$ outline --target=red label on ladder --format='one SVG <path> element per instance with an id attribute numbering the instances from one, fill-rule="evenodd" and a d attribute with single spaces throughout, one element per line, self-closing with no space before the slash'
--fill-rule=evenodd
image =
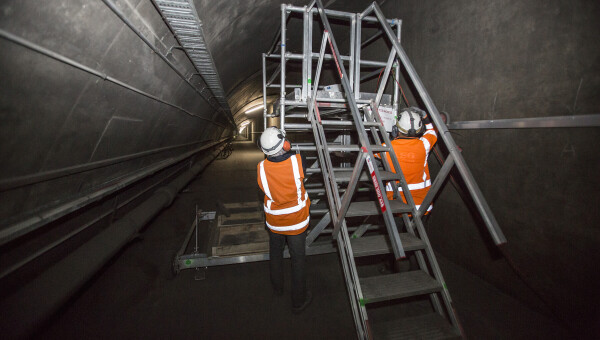
<path id="1" fill-rule="evenodd" d="M 381 189 L 379 185 L 379 183 L 375 174 L 374 167 L 371 161 L 370 155 L 366 155 L 366 159 L 369 170 L 372 180 L 376 193 L 382 212 L 386 212 L 386 208 Z M 363 152 L 367 153 L 366 152 L 366 148 L 362 147 Z"/>
<path id="2" fill-rule="evenodd" d="M 341 70 L 340 65 L 337 58 L 330 36 L 328 34 L 328 40 L 334 59 L 336 65 L 340 76 L 340 79 L 343 79 L 343 74 Z"/>
<path id="3" fill-rule="evenodd" d="M 318 108 L 319 104 L 318 106 L 316 99 L 315 101 L 315 105 L 314 106 L 315 110 L 319 123 L 322 123 L 319 110 Z"/>

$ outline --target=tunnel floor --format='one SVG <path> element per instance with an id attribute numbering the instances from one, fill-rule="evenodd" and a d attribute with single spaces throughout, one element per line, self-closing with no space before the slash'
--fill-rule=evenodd
<path id="1" fill-rule="evenodd" d="M 172 205 L 151 222 L 144 231 L 141 238 L 131 243 L 108 265 L 37 334 L 46 339 L 166 338 L 187 339 L 197 338 L 220 339 L 300 339 L 307 338 L 350 339 L 356 336 L 342 272 L 337 253 L 307 257 L 308 286 L 313 292 L 313 302 L 301 315 L 291 313 L 289 262 L 286 268 L 286 294 L 281 297 L 275 296 L 270 288 L 268 262 L 211 267 L 203 271 L 205 279 L 195 281 L 196 270 L 184 270 L 175 276 L 171 270 L 171 261 L 182 243 L 193 219 L 196 203 L 202 210 L 216 210 L 216 199 L 225 202 L 241 202 L 262 200 L 256 181 L 256 164 L 264 157 L 253 142 L 239 141 L 234 144 L 235 151 L 228 159 L 215 161 L 181 193 Z M 468 339 L 530 339 L 569 338 L 568 334 L 552 320 L 528 308 L 462 268 L 443 258 L 438 258 L 458 315 Z M 206 237 L 206 230 L 202 230 L 201 237 Z"/>

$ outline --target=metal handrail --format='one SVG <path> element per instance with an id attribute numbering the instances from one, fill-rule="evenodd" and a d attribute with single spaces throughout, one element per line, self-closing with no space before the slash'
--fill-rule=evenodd
<path id="1" fill-rule="evenodd" d="M 470 194 L 492 238 L 496 245 L 501 245 L 507 242 L 505 237 L 497 221 L 467 165 L 449 131 L 442 119 L 433 101 L 424 86 L 414 67 L 400 44 L 397 40 L 389 24 L 386 20 L 378 4 L 375 2 L 372 4 L 374 12 L 397 54 L 400 60 L 427 109 L 427 110 L 439 132 L 442 140 L 451 154 Z"/>

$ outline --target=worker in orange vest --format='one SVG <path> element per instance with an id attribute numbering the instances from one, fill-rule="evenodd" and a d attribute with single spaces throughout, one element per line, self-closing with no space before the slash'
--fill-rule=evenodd
<path id="1" fill-rule="evenodd" d="M 283 253 L 286 242 L 290 253 L 292 270 L 292 309 L 294 313 L 299 313 L 307 307 L 313 298 L 310 291 L 306 289 L 305 258 L 306 231 L 310 220 L 309 212 L 310 201 L 303 184 L 304 176 L 304 167 L 300 155 L 291 152 L 291 143 L 285 139 L 285 132 L 275 127 L 269 127 L 260 135 L 259 146 L 267 158 L 259 163 L 257 167 L 257 178 L 258 184 L 264 193 L 264 204 L 265 218 L 269 233 L 270 276 L 272 285 L 277 295 L 283 295 Z"/>
<path id="2" fill-rule="evenodd" d="M 410 107 L 401 111 L 397 117 L 396 123 L 392 128 L 391 135 L 393 139 L 391 143 L 417 209 L 419 209 L 421 204 L 428 192 L 431 185 L 431 179 L 427 161 L 431 149 L 437 140 L 437 135 L 429 118 L 426 112 L 418 108 Z M 386 193 L 389 200 L 394 199 L 393 189 L 391 183 L 386 184 Z M 407 202 L 399 184 L 398 191 L 404 202 Z M 390 156 L 387 154 L 388 164 L 393 167 Z M 432 204 L 427 208 L 426 215 L 432 210 Z"/>

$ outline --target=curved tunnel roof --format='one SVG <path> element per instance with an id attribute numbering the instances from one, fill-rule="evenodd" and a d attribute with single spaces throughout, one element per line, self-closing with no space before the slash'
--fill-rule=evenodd
<path id="1" fill-rule="evenodd" d="M 203 29 L 230 104 L 233 115 L 238 123 L 245 120 L 244 111 L 248 108 L 259 104 L 262 97 L 262 69 L 261 54 L 267 52 L 277 41 L 281 26 L 281 1 L 267 0 L 253 1 L 235 0 L 214 2 L 209 0 L 194 0 L 200 18 L 204 24 Z M 373 1 L 365 0 L 347 0 L 341 1 L 331 0 L 323 1 L 325 8 L 354 12 L 359 12 L 365 9 Z M 288 43 L 298 43 L 302 37 L 302 27 L 297 25 L 287 31 Z M 310 1 L 298 0 L 284 2 L 298 6 L 308 5 Z M 275 97 L 269 97 L 269 102 L 273 102 L 277 96 L 275 90 Z M 251 117 L 258 117 L 261 112 L 257 112 Z M 381 3 L 386 1 L 377 1 Z"/>

